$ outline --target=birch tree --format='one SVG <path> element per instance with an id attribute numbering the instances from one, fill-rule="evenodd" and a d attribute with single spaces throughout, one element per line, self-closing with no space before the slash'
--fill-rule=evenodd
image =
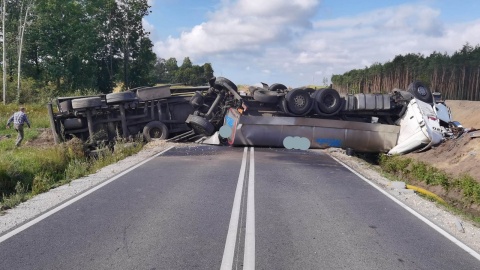
<path id="1" fill-rule="evenodd" d="M 3 91 L 3 103 L 5 106 L 6 102 L 6 30 L 5 32 L 6 26 L 5 22 L 6 12 L 6 4 L 7 0 L 3 0 L 2 3 L 2 49 L 3 47 L 2 54 L 2 61 L 3 81 L 2 85 Z"/>
<path id="2" fill-rule="evenodd" d="M 18 38 L 19 42 L 18 49 L 18 55 L 17 78 L 17 100 L 20 100 L 21 74 L 22 53 L 23 47 L 23 42 L 24 38 L 25 30 L 28 20 L 29 12 L 31 8 L 34 3 L 34 0 L 23 0 L 21 3 L 19 21 L 19 25 Z"/>

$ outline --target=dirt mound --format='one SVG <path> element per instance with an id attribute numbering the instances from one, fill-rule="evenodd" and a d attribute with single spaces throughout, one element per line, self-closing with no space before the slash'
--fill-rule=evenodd
<path id="1" fill-rule="evenodd" d="M 444 102 L 451 110 L 453 120 L 458 121 L 466 128 L 475 128 L 480 129 L 480 101 L 475 101 L 453 100 L 448 100 Z"/>
<path id="2" fill-rule="evenodd" d="M 464 133 L 461 137 L 451 140 L 447 140 L 438 146 L 421 153 L 413 153 L 407 154 L 407 156 L 432 165 L 437 168 L 442 170 L 454 176 L 458 176 L 467 173 L 480 183 L 480 138 L 470 138 L 469 133 Z M 453 119 L 460 122 L 466 128 L 475 128 L 480 129 L 480 101 L 470 101 L 446 100 L 446 105 L 450 107 Z"/>
<path id="3" fill-rule="evenodd" d="M 465 133 L 457 139 L 444 141 L 444 143 L 427 151 L 419 153 L 412 153 L 405 155 L 407 156 L 432 165 L 437 168 L 442 170 L 451 175 L 456 177 L 466 173 L 475 178 L 480 184 L 480 138 L 470 138 L 469 133 Z"/>
<path id="4" fill-rule="evenodd" d="M 25 141 L 25 145 L 39 147 L 51 146 L 55 144 L 52 131 L 50 128 L 39 128 L 38 130 L 40 134 L 39 135 L 38 137 L 33 140 L 31 140 Z"/>

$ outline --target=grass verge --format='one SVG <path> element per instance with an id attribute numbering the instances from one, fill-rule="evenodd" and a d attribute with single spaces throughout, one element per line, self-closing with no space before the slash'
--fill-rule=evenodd
<path id="1" fill-rule="evenodd" d="M 107 148 L 99 154 L 92 156 L 87 156 L 84 154 L 83 143 L 79 140 L 72 140 L 68 142 L 50 147 L 39 148 L 31 147 L 23 147 L 5 151 L 0 158 L 0 192 L 1 196 L 0 205 L 0 211 L 14 207 L 32 196 L 49 190 L 55 187 L 68 183 L 73 180 L 92 173 L 106 166 L 121 160 L 140 151 L 144 145 L 141 141 L 126 144 L 122 142 L 117 142 L 113 151 Z"/>
<path id="2" fill-rule="evenodd" d="M 412 185 L 419 185 L 435 193 L 447 202 L 447 208 L 458 214 L 463 214 L 480 225 L 480 184 L 471 176 L 466 174 L 456 177 L 454 177 L 426 163 L 401 156 L 396 156 L 380 155 L 378 162 L 383 172 L 387 173 L 397 179 Z"/>
<path id="3" fill-rule="evenodd" d="M 83 142 L 79 140 L 73 140 L 57 145 L 37 146 L 25 143 L 34 141 L 45 128 L 50 128 L 47 109 L 46 105 L 38 104 L 24 104 L 29 119 L 32 125 L 30 129 L 26 127 L 24 140 L 21 147 L 16 148 L 14 144 L 17 135 L 15 129 L 6 129 L 6 122 L 20 107 L 16 104 L 8 104 L 0 107 L 0 129 L 0 210 L 8 209 L 13 207 L 33 196 L 81 177 L 95 172 L 104 167 L 121 160 L 140 151 L 143 146 L 143 141 L 139 138 L 132 142 L 117 141 L 113 150 L 99 151 L 95 156 L 86 156 Z"/>

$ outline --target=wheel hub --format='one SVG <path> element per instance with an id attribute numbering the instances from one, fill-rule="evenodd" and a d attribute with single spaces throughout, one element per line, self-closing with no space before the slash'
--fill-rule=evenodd
<path id="1" fill-rule="evenodd" d="M 335 98 L 331 95 L 327 95 L 324 100 L 324 104 L 328 107 L 333 107 L 335 104 Z"/>
<path id="2" fill-rule="evenodd" d="M 296 107 L 301 107 L 305 106 L 306 102 L 306 101 L 305 97 L 299 95 L 294 98 L 294 102 Z"/>
<path id="3" fill-rule="evenodd" d="M 421 86 L 417 88 L 417 91 L 420 95 L 425 96 L 427 95 L 427 92 L 425 88 Z"/>

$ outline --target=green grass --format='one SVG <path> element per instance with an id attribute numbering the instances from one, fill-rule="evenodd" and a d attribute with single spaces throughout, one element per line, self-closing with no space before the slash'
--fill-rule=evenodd
<path id="1" fill-rule="evenodd" d="M 29 140 L 32 140 L 38 137 L 41 131 L 45 128 L 49 128 L 50 124 L 48 118 L 47 108 L 46 105 L 33 105 L 28 104 L 24 105 L 26 108 L 26 112 L 31 124 L 31 128 L 25 127 L 24 132 L 25 136 L 22 144 Z M 9 129 L 6 128 L 6 124 L 8 120 L 19 108 L 19 106 L 15 104 L 8 104 L 4 106 L 0 106 L 0 136 L 10 136 L 10 139 L 6 139 L 0 140 L 0 152 L 3 152 L 5 150 L 10 150 L 14 148 L 15 142 L 17 136 L 17 132 L 13 128 L 13 124 L 11 124 L 11 128 Z"/>
<path id="2" fill-rule="evenodd" d="M 471 176 L 467 174 L 464 174 L 458 177 L 454 177 L 426 163 L 417 161 L 410 158 L 406 158 L 402 156 L 394 156 L 380 155 L 379 164 L 383 171 L 392 175 L 396 178 L 404 181 L 408 183 L 417 182 L 422 182 L 429 186 L 440 186 L 447 192 L 453 189 L 460 191 L 463 196 L 461 204 L 467 207 L 473 204 L 480 205 L 480 184 Z M 473 219 L 480 221 L 480 217 L 477 216 Z M 459 211 L 463 211 L 465 209 L 458 209 Z"/>
<path id="3" fill-rule="evenodd" d="M 0 209 L 7 209 L 13 207 L 32 196 L 69 182 L 80 177 L 93 173 L 107 165 L 114 163 L 140 151 L 144 143 L 138 138 L 132 143 L 116 142 L 115 151 L 106 151 L 102 154 L 93 158 L 85 156 L 84 145 L 80 140 L 72 140 L 63 144 L 36 147 L 25 143 L 38 137 L 45 128 L 50 128 L 46 106 L 40 105 L 25 105 L 29 119 L 32 125 L 31 129 L 25 128 L 25 138 L 20 148 L 14 146 L 17 135 L 15 129 L 6 129 L 5 125 L 9 117 L 18 109 L 18 105 L 0 106 L 0 120 L 4 122 L 0 127 L 0 136 L 11 136 L 0 140 Z"/>

